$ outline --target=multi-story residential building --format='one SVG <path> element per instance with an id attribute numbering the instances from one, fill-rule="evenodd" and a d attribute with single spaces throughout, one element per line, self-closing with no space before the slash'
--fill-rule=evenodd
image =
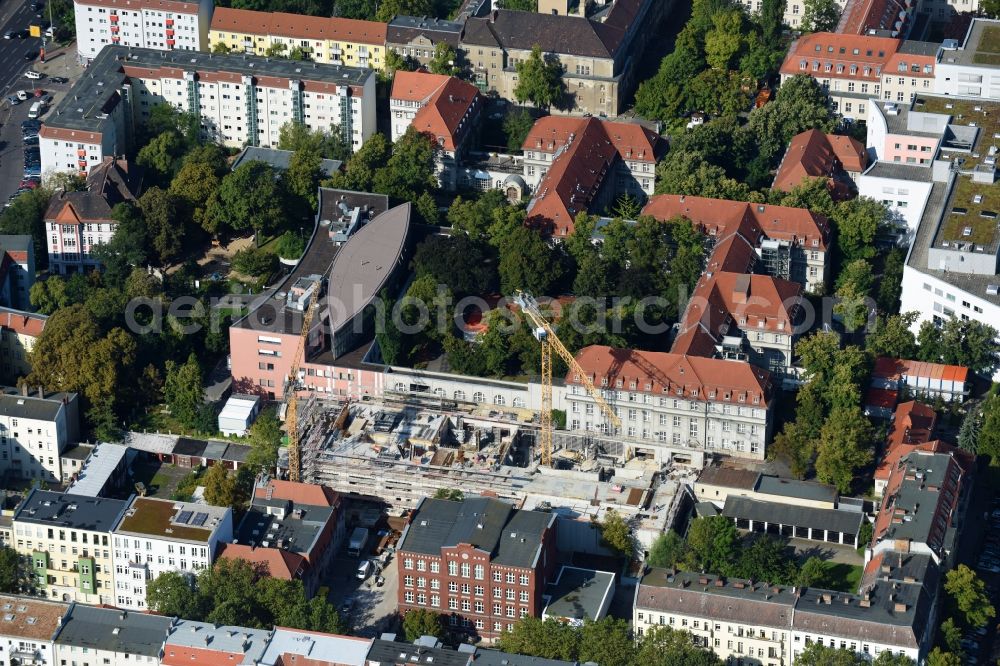
<path id="1" fill-rule="evenodd" d="M 361 67 L 383 70 L 385 65 L 386 24 L 380 22 L 239 9 L 218 7 L 211 18 L 211 27 L 208 37 L 208 48 L 213 51 L 262 56 L 278 55 L 287 57 L 294 52 L 308 61 L 352 67 Z"/>
<path id="2" fill-rule="evenodd" d="M 13 518 L 15 549 L 31 561 L 32 573 L 38 593 L 50 598 L 94 604 L 114 604 L 113 565 L 110 534 L 128 506 L 127 501 L 59 493 L 34 489 L 17 510 Z"/>
<path id="3" fill-rule="evenodd" d="M 208 47 L 208 33 L 214 6 L 212 0 L 98 0 L 74 0 L 74 8 L 78 58 L 85 63 L 92 61 L 105 45 L 111 45 L 166 50 L 206 51 Z"/>
<path id="4" fill-rule="evenodd" d="M 934 81 L 933 90 L 935 94 L 991 100 L 1000 100 L 1000 73 L 995 64 L 995 40 L 1000 31 L 1000 21 L 975 18 L 970 24 L 963 43 L 959 46 L 956 40 L 945 40 L 938 54 L 937 61 L 937 75 Z"/>
<path id="5" fill-rule="evenodd" d="M 30 290 L 35 281 L 36 273 L 34 251 L 34 241 L 30 235 L 0 235 L 0 306 L 26 310 L 31 308 L 30 297 Z"/>
<path id="6" fill-rule="evenodd" d="M 963 526 L 963 519 L 972 486 L 970 477 L 974 467 L 974 458 L 950 446 L 919 447 L 899 457 L 891 468 L 883 492 L 882 501 L 874 527 L 872 544 L 867 554 L 868 560 L 880 553 L 895 551 L 925 554 L 947 569 L 954 564 L 958 535 Z"/>
<path id="7" fill-rule="evenodd" d="M 812 642 L 875 657 L 885 651 L 905 655 L 916 661 L 926 652 L 935 634 L 934 603 L 938 580 L 937 568 L 928 557 L 913 553 L 882 560 L 858 594 L 848 594 L 819 589 L 788 587 L 765 582 L 723 578 L 715 575 L 659 569 L 647 570 L 636 589 L 633 614 L 633 627 L 639 637 L 658 626 L 690 632 L 695 643 L 730 663 L 754 663 L 763 666 L 794 665 L 799 654 Z"/>
<path id="8" fill-rule="evenodd" d="M 162 616 L 73 603 L 55 636 L 55 652 L 60 664 L 76 662 L 77 666 L 159 666 L 165 639 L 175 619 Z"/>
<path id="9" fill-rule="evenodd" d="M 640 351 L 593 345 L 583 349 L 576 356 L 577 362 L 622 422 L 622 432 L 617 434 L 576 373 L 567 373 L 565 402 L 568 429 L 591 431 L 625 438 L 626 445 L 636 452 L 650 453 L 658 459 L 655 449 L 667 447 L 680 451 L 691 448 L 762 460 L 771 429 L 774 388 L 769 373 L 744 362 L 670 353 Z"/>
<path id="10" fill-rule="evenodd" d="M 638 124 L 608 121 L 594 118 L 573 118 L 549 116 L 537 120 L 523 143 L 525 183 L 533 189 L 534 194 L 527 210 L 527 223 L 555 237 L 563 237 L 572 233 L 576 216 L 580 212 L 602 209 L 621 194 L 628 194 L 641 204 L 653 194 L 655 165 L 666 149 L 665 141 L 656 133 Z"/>
<path id="11" fill-rule="evenodd" d="M 828 276 L 831 232 L 828 220 L 805 209 L 679 195 L 658 195 L 651 198 L 641 213 L 661 220 L 669 220 L 679 217 L 688 219 L 714 242 L 710 261 L 718 262 L 714 269 L 743 272 L 759 258 L 758 271 L 774 277 L 799 283 L 809 292 L 823 293 Z"/>
<path id="12" fill-rule="evenodd" d="M 29 355 L 44 329 L 48 317 L 41 314 L 0 307 L 0 382 L 9 385 L 15 385 L 18 379 L 30 373 L 31 369 Z"/>
<path id="13" fill-rule="evenodd" d="M 105 157 L 103 161 L 91 167 L 88 161 L 87 185 L 85 190 L 69 192 L 60 190 L 53 195 L 44 217 L 48 240 L 49 271 L 55 274 L 65 274 L 93 270 L 101 266 L 92 253 L 97 246 L 110 242 L 117 224 L 112 215 L 112 209 L 119 203 L 134 202 L 141 188 L 142 171 L 122 158 Z"/>
<path id="14" fill-rule="evenodd" d="M 147 608 L 146 593 L 148 583 L 164 572 L 175 571 L 192 575 L 211 566 L 221 545 L 233 540 L 233 516 L 230 508 L 134 496 L 119 523 L 113 529 L 113 556 L 115 605 L 122 608 L 143 610 Z"/>
<path id="15" fill-rule="evenodd" d="M 833 111 L 852 121 L 865 119 L 873 99 L 908 101 L 916 94 L 922 91 L 930 92 L 936 68 L 937 44 L 898 40 L 890 37 L 829 33 L 814 33 L 801 37 L 792 44 L 780 71 L 782 82 L 795 75 L 808 75 L 820 82 L 830 95 Z"/>
<path id="16" fill-rule="evenodd" d="M 349 146 L 356 150 L 375 130 L 375 72 L 370 69 L 256 57 L 187 52 L 183 54 L 134 48 L 106 47 L 90 65 L 87 76 L 81 77 L 63 100 L 50 112 L 39 134 L 43 178 L 65 170 L 84 174 L 107 157 L 119 155 L 131 148 L 134 125 L 143 123 L 154 106 L 164 103 L 199 116 L 203 137 L 235 148 L 247 145 L 276 146 L 281 125 L 298 121 L 313 130 L 332 131 L 335 127 Z"/>
<path id="17" fill-rule="evenodd" d="M 53 638 L 71 606 L 65 603 L 18 596 L 0 595 L 0 663 L 12 666 L 56 666 Z"/>
<path id="18" fill-rule="evenodd" d="M 429 17 L 396 16 L 387 24 L 386 47 L 404 57 L 411 59 L 422 66 L 427 66 L 434 56 L 435 48 L 438 43 L 445 43 L 454 49 L 460 55 L 460 40 L 465 27 L 465 21 L 450 21 Z M 479 86 L 482 91 L 486 91 L 486 86 Z"/>
<path id="19" fill-rule="evenodd" d="M 459 167 L 463 158 L 475 142 L 477 129 L 483 105 L 483 98 L 476 87 L 457 78 L 423 72 L 398 71 L 394 77 L 389 102 L 392 141 L 397 141 L 411 125 L 419 132 L 429 135 L 438 144 L 435 159 L 438 182 L 443 189 L 454 190 L 458 187 Z"/>
<path id="20" fill-rule="evenodd" d="M 205 666 L 222 663 L 245 664 L 258 663 L 266 648 L 271 634 L 269 630 L 214 624 L 184 619 L 180 619 L 173 623 L 164 642 L 160 666 Z"/>
<path id="21" fill-rule="evenodd" d="M 16 479 L 31 480 L 58 485 L 63 479 L 60 455 L 79 439 L 79 415 L 77 394 L 71 393 L 45 393 L 41 391 L 28 396 L 27 386 L 21 389 L 9 388 L 0 389 L 0 471 L 0 475 L 8 475 Z"/>
<path id="22" fill-rule="evenodd" d="M 566 95 L 555 107 L 570 112 L 618 116 L 635 85 L 636 54 L 641 53 L 645 43 L 657 33 L 653 28 L 662 19 L 670 3 L 647 0 L 616 0 L 601 20 L 583 17 L 503 10 L 494 10 L 488 17 L 467 19 L 461 38 L 461 49 L 465 65 L 470 68 L 480 89 L 494 91 L 504 98 L 513 99 L 517 81 L 516 64 L 528 58 L 533 47 L 538 46 L 542 52 L 561 63 Z"/>
<path id="23" fill-rule="evenodd" d="M 345 532 L 345 519 L 340 496 L 329 488 L 319 485 L 265 478 L 255 489 L 251 504 L 240 525 L 233 543 L 223 546 L 220 557 L 232 559 L 243 559 L 267 566 L 274 577 L 303 580 L 307 596 L 315 594 L 326 579 Z"/>
<path id="24" fill-rule="evenodd" d="M 427 498 L 421 501 L 403 532 L 396 555 L 399 578 L 398 602 L 401 614 L 413 609 L 427 609 L 447 615 L 451 626 L 486 638 L 494 638 L 511 627 L 522 616 L 540 617 L 544 606 L 545 586 L 553 579 L 556 567 L 555 514 L 520 510 L 505 502 L 484 497 L 471 497 L 459 502 Z"/>
<path id="25" fill-rule="evenodd" d="M 808 178 L 828 178 L 828 188 L 834 200 L 843 200 L 855 195 L 857 179 L 867 166 L 868 160 L 865 145 L 850 136 L 827 134 L 811 129 L 794 136 L 781 161 L 772 184 L 773 189 L 789 191 L 802 184 Z"/>
<path id="26" fill-rule="evenodd" d="M 805 4 L 803 0 L 791 0 L 784 6 L 783 23 L 793 29 L 800 28 L 804 14 Z M 750 12 L 760 12 L 763 4 L 763 0 L 740 0 L 741 4 Z M 837 0 L 836 4 L 841 11 L 843 11 L 846 0 Z"/>

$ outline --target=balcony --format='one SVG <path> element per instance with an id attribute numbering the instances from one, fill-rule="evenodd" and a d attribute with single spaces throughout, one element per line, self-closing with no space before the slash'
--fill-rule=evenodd
<path id="1" fill-rule="evenodd" d="M 111 34 L 117 34 L 120 30 L 119 26 L 115 25 L 110 26 L 110 28 Z"/>
<path id="2" fill-rule="evenodd" d="M 164 32 L 166 32 L 166 36 L 169 38 L 173 38 L 174 36 L 174 30 L 169 28 Z"/>
<path id="3" fill-rule="evenodd" d="M 165 22 L 166 27 L 169 28 L 173 27 L 174 23 L 174 19 L 166 19 Z"/>
<path id="4" fill-rule="evenodd" d="M 115 14 L 109 15 L 109 19 L 112 24 L 117 24 L 119 19 L 119 17 Z"/>
<path id="5" fill-rule="evenodd" d="M 78 157 L 81 158 L 85 158 L 86 156 L 86 150 L 84 149 L 79 149 L 77 152 Z"/>

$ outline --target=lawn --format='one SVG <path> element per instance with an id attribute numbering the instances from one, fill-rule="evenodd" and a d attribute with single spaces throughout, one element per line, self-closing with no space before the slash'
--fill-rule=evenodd
<path id="1" fill-rule="evenodd" d="M 857 593 L 863 572 L 863 567 L 859 565 L 852 565 L 844 563 L 836 563 L 828 562 L 830 586 L 833 590 L 850 593 Z"/>

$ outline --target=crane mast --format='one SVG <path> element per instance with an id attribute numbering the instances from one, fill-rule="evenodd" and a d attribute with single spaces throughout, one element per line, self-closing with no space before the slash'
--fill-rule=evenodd
<path id="1" fill-rule="evenodd" d="M 540 418 L 541 460 L 542 465 L 551 466 L 553 449 L 552 398 L 552 351 L 555 350 L 584 385 L 588 393 L 594 400 L 616 429 L 620 431 L 622 426 L 620 419 L 611 408 L 569 351 L 559 339 L 554 330 L 542 315 L 536 300 L 527 292 L 517 291 L 514 299 L 531 321 L 534 327 L 534 335 L 541 345 L 541 361 L 542 405 Z"/>
<path id="2" fill-rule="evenodd" d="M 284 393 L 287 403 L 285 419 L 288 434 L 289 466 L 289 480 L 296 482 L 301 481 L 301 456 L 298 427 L 297 406 L 298 373 L 301 362 L 304 357 L 310 328 L 319 304 L 320 283 L 317 283 L 309 299 L 303 319 L 299 342 L 294 359 L 285 383 Z"/>

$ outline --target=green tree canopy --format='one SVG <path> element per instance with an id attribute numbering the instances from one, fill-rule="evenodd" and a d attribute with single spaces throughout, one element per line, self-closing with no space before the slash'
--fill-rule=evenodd
<path id="1" fill-rule="evenodd" d="M 656 626 L 648 629 L 640 641 L 634 660 L 635 666 L 723 666 L 724 662 L 711 651 L 694 645 L 691 634 L 686 631 L 676 630 L 666 626 Z"/>
<path id="2" fill-rule="evenodd" d="M 441 75 L 456 76 L 460 73 L 461 69 L 459 62 L 459 57 L 455 50 L 451 45 L 444 41 L 439 41 L 435 46 L 433 55 L 428 63 L 428 67 L 432 73 Z"/>
<path id="3" fill-rule="evenodd" d="M 946 573 L 944 588 L 957 607 L 967 625 L 977 628 L 984 626 L 997 615 L 987 593 L 985 584 L 973 570 L 963 563 Z"/>
<path id="4" fill-rule="evenodd" d="M 544 57 L 539 45 L 534 45 L 528 58 L 517 62 L 515 66 L 517 74 L 517 83 L 514 89 L 514 95 L 519 103 L 530 102 L 537 107 L 547 109 L 554 105 L 558 106 L 561 102 L 565 91 L 562 79 L 562 67 L 557 59 Z"/>
<path id="5" fill-rule="evenodd" d="M 203 371 L 196 355 L 192 352 L 185 363 L 179 364 L 172 360 L 166 360 L 166 375 L 163 391 L 165 400 L 171 411 L 171 414 L 188 427 L 193 427 L 203 403 L 204 388 L 203 383 Z"/>
<path id="6" fill-rule="evenodd" d="M 655 539 L 650 548 L 647 563 L 651 566 L 668 568 L 677 566 L 685 559 L 686 542 L 675 530 L 669 529 Z"/>
<path id="7" fill-rule="evenodd" d="M 627 557 L 631 557 L 634 550 L 634 541 L 630 527 L 621 515 L 612 509 L 608 509 L 601 524 L 602 544 Z"/>
<path id="8" fill-rule="evenodd" d="M 273 168 L 261 161 L 251 161 L 237 167 L 223 178 L 216 197 L 212 199 L 212 210 L 209 214 L 217 220 L 225 220 L 225 226 L 236 231 L 252 231 L 258 234 L 270 234 L 282 226 L 285 219 L 281 195 Z"/>
<path id="9" fill-rule="evenodd" d="M 836 27 L 840 17 L 841 11 L 835 0 L 805 0 L 801 25 L 804 30 L 810 32 L 826 32 L 833 31 Z"/>
<path id="10" fill-rule="evenodd" d="M 687 564 L 693 569 L 702 569 L 716 573 L 725 574 L 736 556 L 739 539 L 735 526 L 731 520 L 721 516 L 699 517 L 692 521 L 687 535 L 688 551 Z"/>
<path id="11" fill-rule="evenodd" d="M 0 592 L 7 593 L 15 593 L 20 591 L 20 578 L 22 574 L 22 569 L 20 560 L 20 556 L 12 547 L 5 545 L 0 545 Z"/>
<path id="12" fill-rule="evenodd" d="M 443 616 L 439 613 L 425 609 L 413 609 L 406 612 L 403 617 L 403 629 L 406 640 L 411 643 L 423 636 L 441 637 L 444 632 Z"/>

